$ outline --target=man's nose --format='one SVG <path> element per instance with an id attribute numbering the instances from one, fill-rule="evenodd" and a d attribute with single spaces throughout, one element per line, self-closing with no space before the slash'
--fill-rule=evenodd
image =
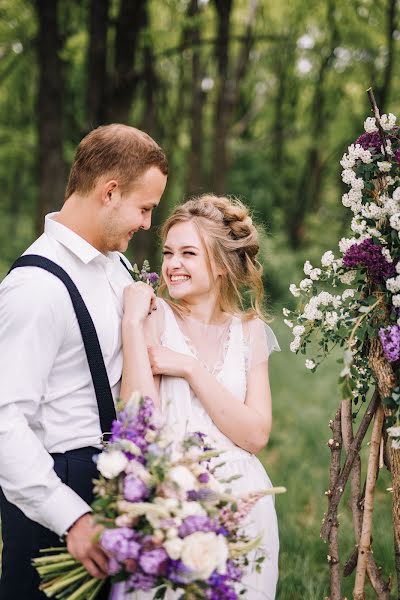
<path id="1" fill-rule="evenodd" d="M 142 225 L 139 227 L 144 230 L 148 230 L 151 226 L 151 214 L 147 215 L 145 215 L 142 221 Z"/>

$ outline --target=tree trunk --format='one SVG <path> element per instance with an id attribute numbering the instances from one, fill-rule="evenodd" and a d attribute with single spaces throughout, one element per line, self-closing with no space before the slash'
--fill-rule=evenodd
<path id="1" fill-rule="evenodd" d="M 37 103 L 38 121 L 38 172 L 39 176 L 38 199 L 36 217 L 36 231 L 38 235 L 43 231 L 43 220 L 46 213 L 59 209 L 63 203 L 65 184 L 65 165 L 63 155 L 62 100 L 63 96 L 63 82 L 62 65 L 59 55 L 61 47 L 61 42 L 57 18 L 58 0 L 35 0 L 35 7 L 38 19 L 39 27 L 37 43 L 39 72 L 39 79 Z"/>
<path id="2" fill-rule="evenodd" d="M 211 182 L 211 191 L 217 194 L 222 194 L 226 193 L 227 151 L 226 143 L 229 126 L 230 106 L 231 102 L 228 97 L 232 87 L 232 82 L 229 78 L 229 48 L 230 22 L 232 7 L 232 0 L 214 0 L 218 16 L 218 32 L 216 46 L 216 55 L 218 79 L 217 86 L 217 94 L 214 121 L 214 133 L 213 166 Z"/>
<path id="3" fill-rule="evenodd" d="M 115 37 L 114 62 L 114 71 L 112 77 L 112 87 L 110 105 L 109 121 L 128 124 L 132 104 L 139 78 L 135 70 L 135 60 L 139 44 L 139 37 L 144 27 L 146 20 L 146 14 L 147 0 L 121 0 L 120 8 L 117 20 Z"/>
<path id="4" fill-rule="evenodd" d="M 382 84 L 379 88 L 377 94 L 377 102 L 381 109 L 381 112 L 386 112 L 387 108 L 387 103 L 390 93 L 391 84 L 393 76 L 394 59 L 395 43 L 394 34 L 397 28 L 396 24 L 397 0 L 387 0 L 386 23 L 387 53 L 387 60 L 384 72 L 384 78 Z"/>
<path id="5" fill-rule="evenodd" d="M 200 31 L 197 18 L 199 13 L 199 9 L 198 0 L 191 0 L 189 7 L 188 14 L 194 21 L 190 26 L 190 34 L 192 49 L 192 100 L 190 112 L 190 133 L 191 141 L 188 165 L 188 177 L 186 186 L 186 190 L 189 195 L 198 194 L 201 190 L 203 178 L 203 110 L 205 95 L 201 87 L 202 79 L 202 72 L 200 48 L 199 44 L 200 38 Z"/>
<path id="6" fill-rule="evenodd" d="M 91 0 L 89 8 L 89 36 L 88 59 L 87 91 L 86 98 L 86 130 L 88 131 L 106 122 L 108 95 L 107 62 L 107 38 L 109 19 L 109 0 Z"/>

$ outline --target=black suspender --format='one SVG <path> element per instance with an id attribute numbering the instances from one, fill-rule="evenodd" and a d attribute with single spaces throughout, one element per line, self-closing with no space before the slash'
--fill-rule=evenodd
<path id="1" fill-rule="evenodd" d="M 66 287 L 70 296 L 76 315 L 80 329 L 94 386 L 98 407 L 101 431 L 104 439 L 111 430 L 112 421 L 116 418 L 116 414 L 110 385 L 101 349 L 95 327 L 93 321 L 78 289 L 66 271 L 57 264 L 49 259 L 41 256 L 40 255 L 24 255 L 15 261 L 10 270 L 19 267 L 33 266 L 41 268 L 51 273 L 60 279 Z M 120 260 L 129 271 L 122 259 Z"/>

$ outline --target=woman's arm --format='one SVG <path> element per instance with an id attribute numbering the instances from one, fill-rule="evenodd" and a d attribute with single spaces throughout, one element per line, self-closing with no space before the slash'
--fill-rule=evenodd
<path id="1" fill-rule="evenodd" d="M 247 381 L 247 390 L 245 404 L 240 401 L 211 374 L 203 366 L 199 361 L 190 356 L 178 353 L 161 346 L 149 347 L 149 353 L 153 374 L 158 374 L 185 378 L 209 415 L 219 429 L 237 445 L 252 453 L 258 453 L 268 442 L 272 421 L 271 398 L 267 368 L 268 364 L 266 359 L 249 370 Z"/>
<path id="2" fill-rule="evenodd" d="M 159 408 L 159 377 L 156 382 L 151 369 L 147 348 L 149 344 L 160 343 L 157 337 L 157 314 L 150 309 L 155 305 L 154 291 L 148 285 L 135 283 L 128 287 L 124 293 L 124 314 L 122 322 L 123 367 L 120 396 L 126 402 L 135 391 L 152 398 L 155 405 Z"/>
<path id="3" fill-rule="evenodd" d="M 272 418 L 271 397 L 268 374 L 268 366 L 267 362 L 260 363 L 249 372 L 247 380 L 247 390 L 245 402 L 241 402 L 196 360 L 187 370 L 186 379 L 207 412 L 217 427 L 237 445 L 250 452 L 256 454 L 267 444 L 272 426 Z"/>

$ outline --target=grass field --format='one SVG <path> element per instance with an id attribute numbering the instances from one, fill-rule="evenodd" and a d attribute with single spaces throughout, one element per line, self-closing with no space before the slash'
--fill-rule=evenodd
<path id="1" fill-rule="evenodd" d="M 326 444 L 331 432 L 327 424 L 333 415 L 339 401 L 337 381 L 338 366 L 332 357 L 317 374 L 312 374 L 304 368 L 304 358 L 288 352 L 289 335 L 286 327 L 277 319 L 273 326 L 284 352 L 273 354 L 270 363 L 270 375 L 273 394 L 274 419 L 273 430 L 269 445 L 262 453 L 261 457 L 274 484 L 287 486 L 288 492 L 276 500 L 279 521 L 281 549 L 280 560 L 280 577 L 277 600 L 323 600 L 328 594 L 329 571 L 326 559 L 327 547 L 319 538 L 319 531 L 326 504 L 324 493 L 328 486 L 329 451 Z M 390 514 L 390 498 L 385 489 L 389 484 L 387 473 L 382 472 L 377 492 L 378 503 L 374 515 L 375 528 L 373 548 L 376 560 L 381 565 L 386 576 L 394 573 L 392 554 L 392 530 Z M 345 563 L 353 548 L 354 542 L 349 512 L 345 498 L 341 505 L 340 514 L 341 559 Z M 350 599 L 352 595 L 353 578 L 344 581 L 342 594 Z M 376 597 L 371 591 L 367 590 L 366 600 Z"/>
<path id="2" fill-rule="evenodd" d="M 333 356 L 315 375 L 305 369 L 303 355 L 294 355 L 287 350 L 289 337 L 287 328 L 276 320 L 273 326 L 284 352 L 274 354 L 270 361 L 270 376 L 273 395 L 273 430 L 269 444 L 260 455 L 274 484 L 286 486 L 288 491 L 285 495 L 277 497 L 276 502 L 279 522 L 281 549 L 278 600 L 323 600 L 328 594 L 329 570 L 326 559 L 327 547 L 319 538 L 321 522 L 327 503 L 324 492 L 328 487 L 328 480 L 330 452 L 326 444 L 331 434 L 328 423 L 333 416 L 339 401 L 337 381 L 339 367 Z M 375 558 L 385 574 L 394 576 L 393 554 L 392 550 L 391 499 L 386 489 L 390 484 L 388 474 L 382 471 L 377 491 L 376 510 L 374 514 L 374 541 L 373 546 Z M 340 505 L 341 562 L 346 561 L 355 546 L 346 497 Z M 350 599 L 352 595 L 353 577 L 344 580 L 342 595 Z M 377 598 L 370 587 L 366 595 L 366 600 Z M 365 441 L 363 455 L 368 450 Z M 392 598 L 398 597 L 392 592 Z"/>

